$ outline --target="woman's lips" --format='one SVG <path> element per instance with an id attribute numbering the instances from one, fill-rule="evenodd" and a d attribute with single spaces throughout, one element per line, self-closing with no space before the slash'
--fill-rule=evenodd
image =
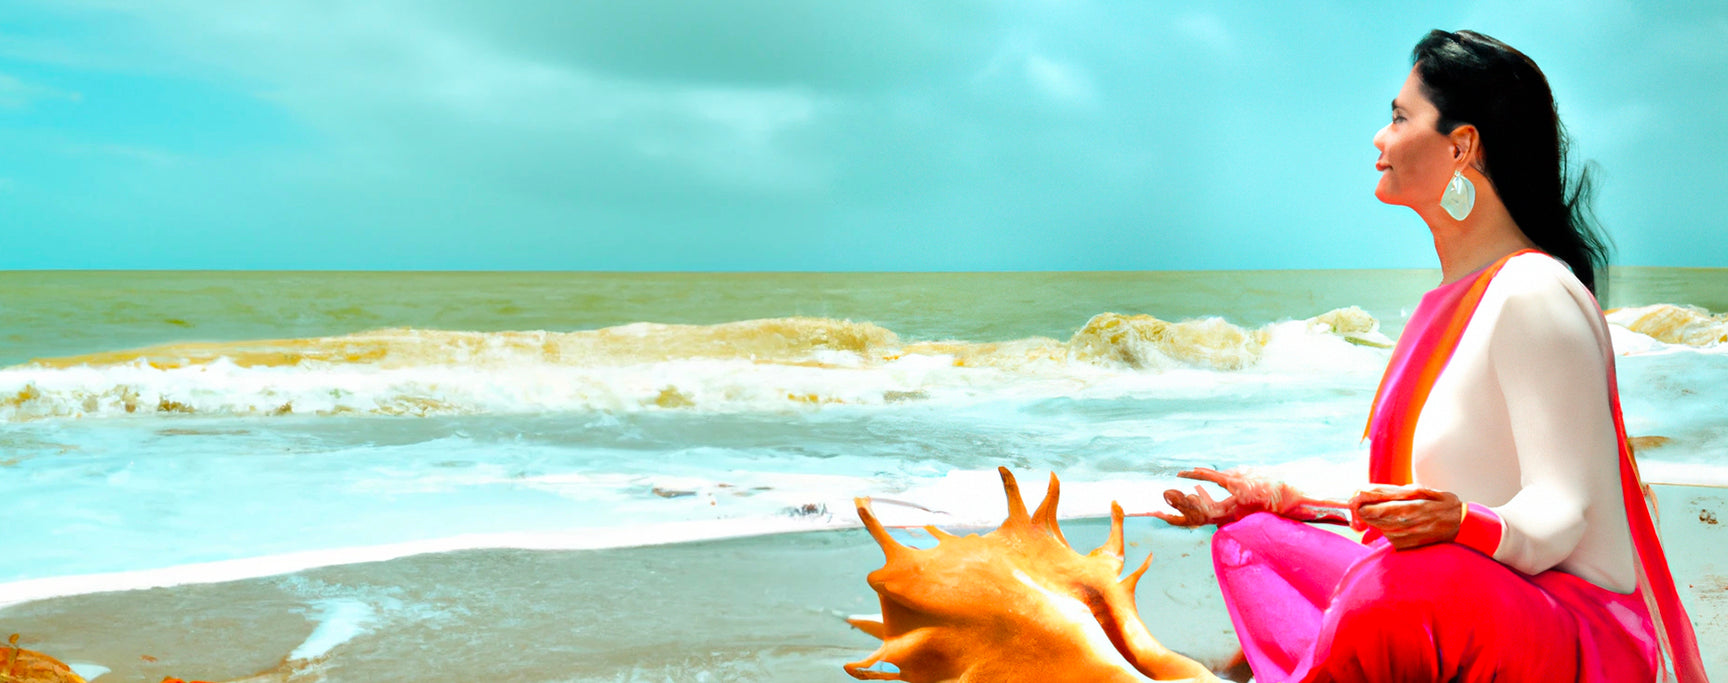
<path id="1" fill-rule="evenodd" d="M 1382 160 L 1376 160 L 1375 167 L 1376 171 L 1383 172 L 1391 168 L 1389 164 L 1387 164 Z"/>

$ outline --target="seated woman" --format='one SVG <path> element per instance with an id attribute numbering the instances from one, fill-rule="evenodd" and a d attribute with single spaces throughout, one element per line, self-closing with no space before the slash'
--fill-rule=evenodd
<path id="1" fill-rule="evenodd" d="M 1587 222 L 1588 178 L 1581 176 L 1568 192 L 1564 135 L 1546 78 L 1528 56 L 1479 33 L 1433 31 L 1413 49 L 1414 68 L 1392 103 L 1392 121 L 1376 135 L 1379 200 L 1413 208 L 1433 234 L 1444 282 L 1424 296 L 1399 340 L 1370 415 L 1370 482 L 1348 504 L 1363 543 L 1300 522 L 1321 520 L 1307 500 L 1284 484 L 1204 469 L 1183 474 L 1220 484 L 1233 495 L 1225 500 L 1171 490 L 1165 497 L 1180 514 L 1159 516 L 1176 525 L 1220 524 L 1212 545 L 1218 578 L 1246 657 L 1259 681 L 1655 681 L 1706 681 L 1693 630 L 1679 601 L 1626 440 L 1618 404 L 1610 337 L 1592 291 L 1605 250 Z"/>

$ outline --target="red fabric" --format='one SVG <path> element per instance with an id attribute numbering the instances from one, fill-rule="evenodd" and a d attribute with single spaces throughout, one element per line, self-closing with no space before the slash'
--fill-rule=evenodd
<path id="1" fill-rule="evenodd" d="M 1681 602 L 1651 512 L 1655 504 L 1643 486 L 1626 432 L 1619 400 L 1613 362 L 1610 356 L 1608 382 L 1612 413 L 1618 441 L 1623 499 L 1637 555 L 1639 590 L 1646 598 L 1648 610 L 1655 616 L 1662 647 L 1662 665 L 1665 670 L 1671 668 L 1674 679 L 1680 683 L 1708 683 L 1694 628 Z"/>
<path id="2" fill-rule="evenodd" d="M 1226 604 L 1258 682 L 1461 681 L 1618 683 L 1655 680 L 1657 646 L 1652 622 L 1639 594 L 1621 595 L 1558 571 L 1528 577 L 1460 544 L 1446 543 L 1398 552 L 1382 541 L 1365 546 L 1331 532 L 1266 513 L 1258 513 L 1220 528 L 1213 540 L 1214 563 Z"/>

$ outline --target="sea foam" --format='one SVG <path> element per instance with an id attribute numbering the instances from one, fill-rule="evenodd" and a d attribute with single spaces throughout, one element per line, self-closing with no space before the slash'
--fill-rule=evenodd
<path id="1" fill-rule="evenodd" d="M 1609 321 L 1631 331 L 1637 332 L 1663 343 L 1705 348 L 1728 344 L 1728 313 L 1713 315 L 1699 307 L 1658 304 L 1644 307 L 1616 309 L 1607 313 Z"/>
<path id="2" fill-rule="evenodd" d="M 1144 386 L 1152 374 L 1181 370 L 1226 373 L 1252 371 L 1267 358 L 1279 358 L 1268 370 L 1295 368 L 1290 356 L 1302 356 L 1307 365 L 1377 372 L 1389 344 L 1372 317 L 1351 307 L 1310 319 L 1246 329 L 1214 317 L 1178 322 L 1109 313 L 1096 315 L 1066 342 L 1040 337 L 1003 341 L 902 341 L 892 331 L 869 323 L 817 318 L 781 318 L 702 326 L 641 323 L 584 332 L 469 332 L 393 329 L 322 338 L 181 344 L 41 360 L 0 370 L 0 421 L 141 414 L 262 415 L 304 414 L 447 415 L 589 410 L 781 410 L 829 404 L 876 405 L 917 400 L 957 400 L 1008 393 L 1063 396 L 1079 388 Z"/>

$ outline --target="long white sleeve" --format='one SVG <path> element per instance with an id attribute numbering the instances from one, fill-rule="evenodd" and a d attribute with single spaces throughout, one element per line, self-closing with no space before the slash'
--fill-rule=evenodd
<path id="1" fill-rule="evenodd" d="M 1559 262 L 1538 253 L 1510 259 L 1490 284 L 1445 370 L 1436 382 L 1418 422 L 1413 465 L 1418 483 L 1453 491 L 1468 501 L 1488 505 L 1502 520 L 1502 534 L 1494 558 L 1529 575 L 1556 567 L 1614 591 L 1628 593 L 1636 586 L 1631 542 L 1620 494 L 1618 445 L 1613 425 L 1607 377 L 1611 346 L 1604 322 L 1588 293 Z"/>

